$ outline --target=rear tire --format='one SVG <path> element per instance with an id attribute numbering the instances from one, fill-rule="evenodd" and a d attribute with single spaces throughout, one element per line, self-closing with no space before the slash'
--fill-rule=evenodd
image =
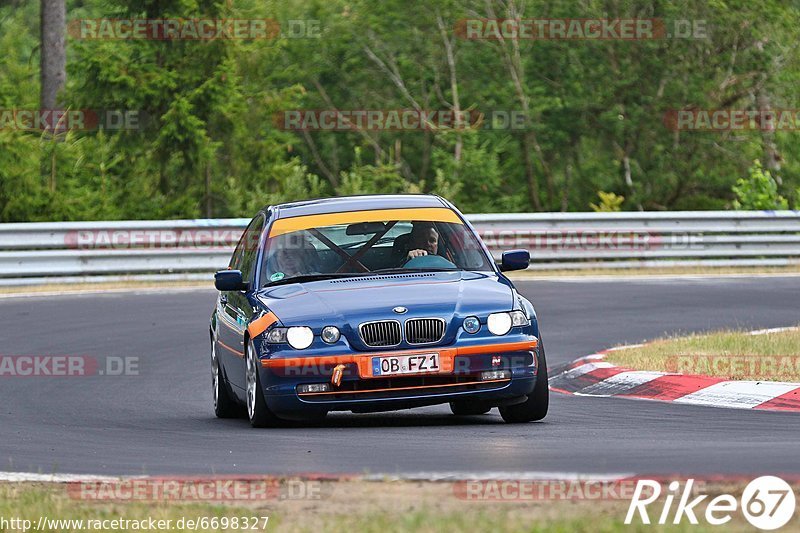
<path id="1" fill-rule="evenodd" d="M 503 406 L 499 408 L 503 420 L 508 423 L 525 423 L 544 419 L 548 412 L 549 404 L 549 391 L 547 367 L 544 348 L 540 338 L 539 355 L 539 362 L 538 373 L 535 387 L 525 402 L 518 404 L 507 406 Z"/>
<path id="2" fill-rule="evenodd" d="M 248 418 L 252 427 L 257 428 L 273 427 L 280 424 L 281 420 L 268 409 L 264 395 L 258 366 L 260 362 L 256 354 L 252 340 L 248 340 L 245 357 L 246 357 L 246 385 L 247 407 Z"/>
<path id="3" fill-rule="evenodd" d="M 242 411 L 241 406 L 230 396 L 227 382 L 222 371 L 216 351 L 216 342 L 212 340 L 211 350 L 212 368 L 212 387 L 214 403 L 214 409 L 215 415 L 219 418 L 237 418 L 241 416 Z"/>
<path id="4" fill-rule="evenodd" d="M 481 404 L 476 404 L 464 401 L 460 401 L 456 402 L 450 402 L 450 408 L 452 413 L 457 416 L 463 416 L 482 415 L 488 413 L 492 407 Z"/>

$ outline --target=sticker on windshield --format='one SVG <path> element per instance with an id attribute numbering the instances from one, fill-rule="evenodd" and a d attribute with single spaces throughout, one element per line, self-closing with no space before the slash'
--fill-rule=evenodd
<path id="1" fill-rule="evenodd" d="M 270 276 L 270 281 L 278 281 L 282 280 L 285 276 L 286 275 L 282 272 L 276 272 Z"/>

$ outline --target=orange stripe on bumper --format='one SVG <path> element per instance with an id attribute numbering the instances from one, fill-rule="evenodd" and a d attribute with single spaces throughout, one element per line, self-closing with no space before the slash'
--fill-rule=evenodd
<path id="1" fill-rule="evenodd" d="M 366 390 L 344 391 L 335 391 L 311 393 L 300 393 L 299 396 L 343 395 L 350 394 L 357 394 L 381 392 L 402 391 L 421 389 L 434 389 L 450 387 L 457 387 L 482 384 L 501 383 L 506 383 L 512 381 L 509 379 L 500 379 L 496 380 L 476 381 L 443 384 L 414 386 L 387 388 L 382 388 Z"/>
<path id="2" fill-rule="evenodd" d="M 534 349 L 538 344 L 538 340 L 534 339 L 533 341 L 523 341 L 497 344 L 473 346 L 457 347 L 457 355 L 467 355 L 493 353 L 497 352 L 499 350 L 504 352 L 517 351 L 528 351 Z"/>
<path id="3" fill-rule="evenodd" d="M 347 364 L 349 363 L 357 365 L 360 377 L 365 378 L 372 378 L 372 357 L 381 357 L 439 353 L 440 371 L 436 373 L 419 373 L 427 375 L 446 374 L 453 372 L 456 356 L 462 355 L 489 354 L 518 351 L 529 351 L 535 349 L 539 341 L 535 339 L 530 341 L 525 341 L 463 347 L 432 348 L 427 350 L 420 349 L 388 352 L 362 353 L 355 353 L 332 356 L 263 359 L 261 363 L 263 368 L 300 368 L 314 366 Z M 416 374 L 404 374 L 404 376 L 411 376 Z"/>
<path id="4" fill-rule="evenodd" d="M 262 333 L 273 324 L 279 320 L 273 312 L 268 312 L 259 318 L 251 322 L 248 327 L 248 331 L 250 335 L 250 338 L 254 338 Z"/>

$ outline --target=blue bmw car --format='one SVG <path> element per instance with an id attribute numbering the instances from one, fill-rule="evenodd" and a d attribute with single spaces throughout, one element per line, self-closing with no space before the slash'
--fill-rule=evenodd
<path id="1" fill-rule="evenodd" d="M 499 266 L 463 215 L 449 201 L 431 195 L 375 195 L 321 199 L 265 207 L 251 220 L 235 249 L 228 268 L 214 274 L 219 296 L 210 321 L 211 357 L 215 414 L 221 418 L 247 416 L 254 427 L 276 426 L 287 420 L 322 419 L 329 411 L 376 412 L 448 403 L 454 415 L 477 415 L 498 407 L 504 421 L 516 423 L 540 420 L 546 416 L 549 402 L 546 360 L 534 308 L 502 272 L 528 268 L 528 250 L 504 251 Z"/>

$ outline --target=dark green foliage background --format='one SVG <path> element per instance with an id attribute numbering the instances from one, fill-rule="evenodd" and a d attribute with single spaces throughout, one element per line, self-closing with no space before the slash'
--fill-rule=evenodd
<path id="1" fill-rule="evenodd" d="M 759 95 L 777 109 L 798 109 L 800 11 L 794 1 L 652 1 L 368 0 L 67 0 L 67 18 L 272 18 L 287 28 L 288 20 L 319 20 L 320 37 L 245 41 L 68 41 L 68 79 L 63 106 L 75 109 L 137 109 L 148 115 L 147 126 L 138 131 L 72 132 L 54 139 L 37 133 L 0 129 L 0 221 L 175 218 L 246 216 L 266 203 L 311 197 L 374 192 L 435 192 L 451 198 L 464 212 L 581 211 L 598 202 L 598 190 L 624 195 L 623 209 L 723 209 L 735 207 L 733 187 L 758 159 L 778 182 L 778 192 L 796 207 L 800 178 L 800 132 L 674 132 L 663 125 L 664 112 L 685 107 L 756 109 Z M 512 78 L 508 58 L 514 55 L 513 43 L 463 40 L 453 35 L 456 22 L 466 18 L 491 18 L 490 6 L 496 17 L 508 17 L 512 8 L 525 18 L 658 18 L 703 20 L 709 38 L 641 41 L 518 41 L 521 93 Z M 314 132 L 281 131 L 273 116 L 286 109 L 448 109 L 455 104 L 454 81 L 461 110 L 520 110 L 523 95 L 530 107 L 530 130 Z M 0 0 L 0 108 L 37 109 L 39 88 L 39 5 L 35 0 Z M 780 168 L 768 168 L 767 151 L 771 142 Z M 452 45 L 454 80 L 448 63 L 446 41 Z M 526 149 L 525 136 L 535 137 L 538 150 Z M 625 181 L 625 160 L 630 168 L 630 182 Z M 526 174 L 526 150 L 532 165 Z"/>

